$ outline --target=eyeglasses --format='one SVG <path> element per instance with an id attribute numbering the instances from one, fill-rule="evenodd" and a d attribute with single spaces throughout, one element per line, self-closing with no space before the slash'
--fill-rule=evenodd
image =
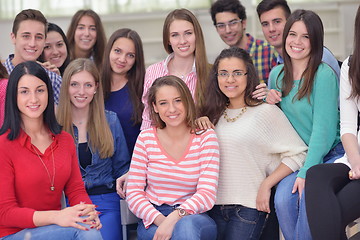
<path id="1" fill-rule="evenodd" d="M 226 26 L 229 26 L 230 29 L 233 29 L 238 27 L 238 24 L 242 22 L 242 19 L 238 19 L 240 20 L 234 20 L 230 21 L 227 23 L 219 23 L 215 24 L 216 28 L 220 31 L 224 31 L 226 28 Z"/>
<path id="2" fill-rule="evenodd" d="M 237 80 L 241 78 L 243 76 L 247 75 L 247 72 L 234 71 L 230 74 L 229 72 L 225 71 L 217 73 L 218 78 L 223 79 L 221 80 L 226 80 L 228 79 L 230 75 L 235 79 Z"/>

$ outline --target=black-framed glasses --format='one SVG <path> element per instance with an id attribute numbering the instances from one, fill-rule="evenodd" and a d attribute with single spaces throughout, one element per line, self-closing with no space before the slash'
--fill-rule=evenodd
<path id="1" fill-rule="evenodd" d="M 238 19 L 240 20 L 232 20 L 227 23 L 219 23 L 215 24 L 216 28 L 220 31 L 224 31 L 226 28 L 226 26 L 229 26 L 230 30 L 231 29 L 237 28 L 238 24 L 242 22 L 242 19 Z"/>
<path id="2" fill-rule="evenodd" d="M 222 72 L 217 73 L 218 78 L 226 80 L 228 79 L 230 75 L 235 79 L 239 79 L 243 76 L 247 75 L 247 72 L 235 71 L 234 71 L 231 73 L 230 73 L 226 71 L 222 71 Z"/>

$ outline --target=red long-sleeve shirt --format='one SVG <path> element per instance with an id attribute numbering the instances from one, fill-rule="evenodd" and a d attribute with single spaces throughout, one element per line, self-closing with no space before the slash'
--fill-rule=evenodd
<path id="1" fill-rule="evenodd" d="M 34 228 L 33 215 L 35 211 L 60 210 L 61 206 L 60 200 L 63 190 L 68 197 L 70 205 L 75 205 L 81 202 L 91 203 L 84 186 L 80 172 L 73 139 L 68 133 L 64 132 L 53 136 L 53 141 L 43 154 L 31 144 L 31 139 L 23 130 L 17 139 L 11 141 L 7 139 L 7 133 L 0 136 L 0 238 L 17 232 L 25 228 Z M 39 158 L 40 156 L 47 167 L 52 180 L 53 172 L 53 155 L 55 164 L 55 179 L 54 181 L 55 191 L 50 191 L 51 182 L 47 172 Z M 35 152 L 34 147 L 39 155 Z"/>

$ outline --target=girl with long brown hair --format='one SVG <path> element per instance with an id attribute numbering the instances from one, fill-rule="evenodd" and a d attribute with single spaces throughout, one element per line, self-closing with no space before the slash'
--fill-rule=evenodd
<path id="1" fill-rule="evenodd" d="M 79 58 L 88 58 L 92 59 L 95 63 L 99 70 L 101 69 L 105 45 L 106 43 L 106 37 L 103 25 L 100 16 L 94 11 L 90 9 L 84 10 L 78 10 L 74 15 L 71 20 L 67 33 L 67 38 L 69 46 L 70 61 Z"/>
<path id="2" fill-rule="evenodd" d="M 206 55 L 204 39 L 200 24 L 192 12 L 186 9 L 176 9 L 169 13 L 165 20 L 163 28 L 163 44 L 166 51 L 169 55 L 166 59 L 158 63 L 152 65 L 147 68 L 144 83 L 144 88 L 142 100 L 144 104 L 145 108 L 142 116 L 143 118 L 141 129 L 145 129 L 151 127 L 151 122 L 149 116 L 149 107 L 147 101 L 147 94 L 148 90 L 154 81 L 159 77 L 169 75 L 173 75 L 177 76 L 184 81 L 189 88 L 195 101 L 196 106 L 198 107 L 202 105 L 204 101 L 204 93 L 210 67 Z"/>
<path id="3" fill-rule="evenodd" d="M 103 65 L 101 73 L 101 79 L 103 88 L 105 103 L 105 108 L 116 113 L 123 128 L 129 152 L 131 155 L 133 150 L 137 137 L 140 132 L 140 128 L 142 120 L 143 104 L 141 101 L 143 90 L 145 71 L 145 63 L 142 42 L 140 37 L 137 32 L 128 28 L 123 28 L 115 31 L 110 37 L 105 49 Z"/>
<path id="4" fill-rule="evenodd" d="M 285 26 L 283 35 L 284 63 L 274 68 L 270 74 L 271 89 L 266 99 L 269 103 L 278 103 L 281 108 L 299 135 L 309 148 L 304 165 L 301 169 L 283 179 L 277 187 L 275 197 L 275 207 L 280 227 L 286 239 L 307 239 L 311 238 L 305 210 L 305 199 L 303 195 L 305 184 L 306 173 L 309 168 L 320 163 L 331 162 L 343 155 L 344 151 L 339 137 L 339 122 L 338 99 L 339 91 L 337 75 L 330 66 L 322 62 L 324 32 L 322 21 L 317 14 L 309 10 L 296 10 L 289 17 Z"/>

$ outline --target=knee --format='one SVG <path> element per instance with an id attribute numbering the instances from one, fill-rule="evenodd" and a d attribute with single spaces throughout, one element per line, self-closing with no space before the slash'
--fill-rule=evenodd
<path id="1" fill-rule="evenodd" d="M 80 230 L 78 231 L 78 235 L 79 235 L 83 236 L 82 237 L 78 239 L 96 240 L 101 240 L 103 239 L 100 231 L 95 229 L 89 229 L 88 231 Z"/>
<path id="2" fill-rule="evenodd" d="M 175 227 L 172 239 L 180 240 L 185 239 L 183 240 L 190 239 L 216 239 L 217 231 L 216 224 L 212 218 L 205 214 L 195 214 L 197 215 L 192 215 L 185 217 L 178 221 Z"/>
<path id="3" fill-rule="evenodd" d="M 283 209 L 290 204 L 292 196 L 291 195 L 291 189 L 285 190 L 284 188 L 282 191 L 278 191 L 277 189 L 274 199 L 274 205 L 277 213 L 278 212 L 282 210 L 280 209 Z"/>
<path id="4" fill-rule="evenodd" d="M 329 165 L 323 164 L 319 164 L 314 166 L 313 166 L 307 170 L 306 177 L 307 180 L 312 179 L 322 179 L 327 175 L 326 172 L 327 166 L 331 166 Z"/>

